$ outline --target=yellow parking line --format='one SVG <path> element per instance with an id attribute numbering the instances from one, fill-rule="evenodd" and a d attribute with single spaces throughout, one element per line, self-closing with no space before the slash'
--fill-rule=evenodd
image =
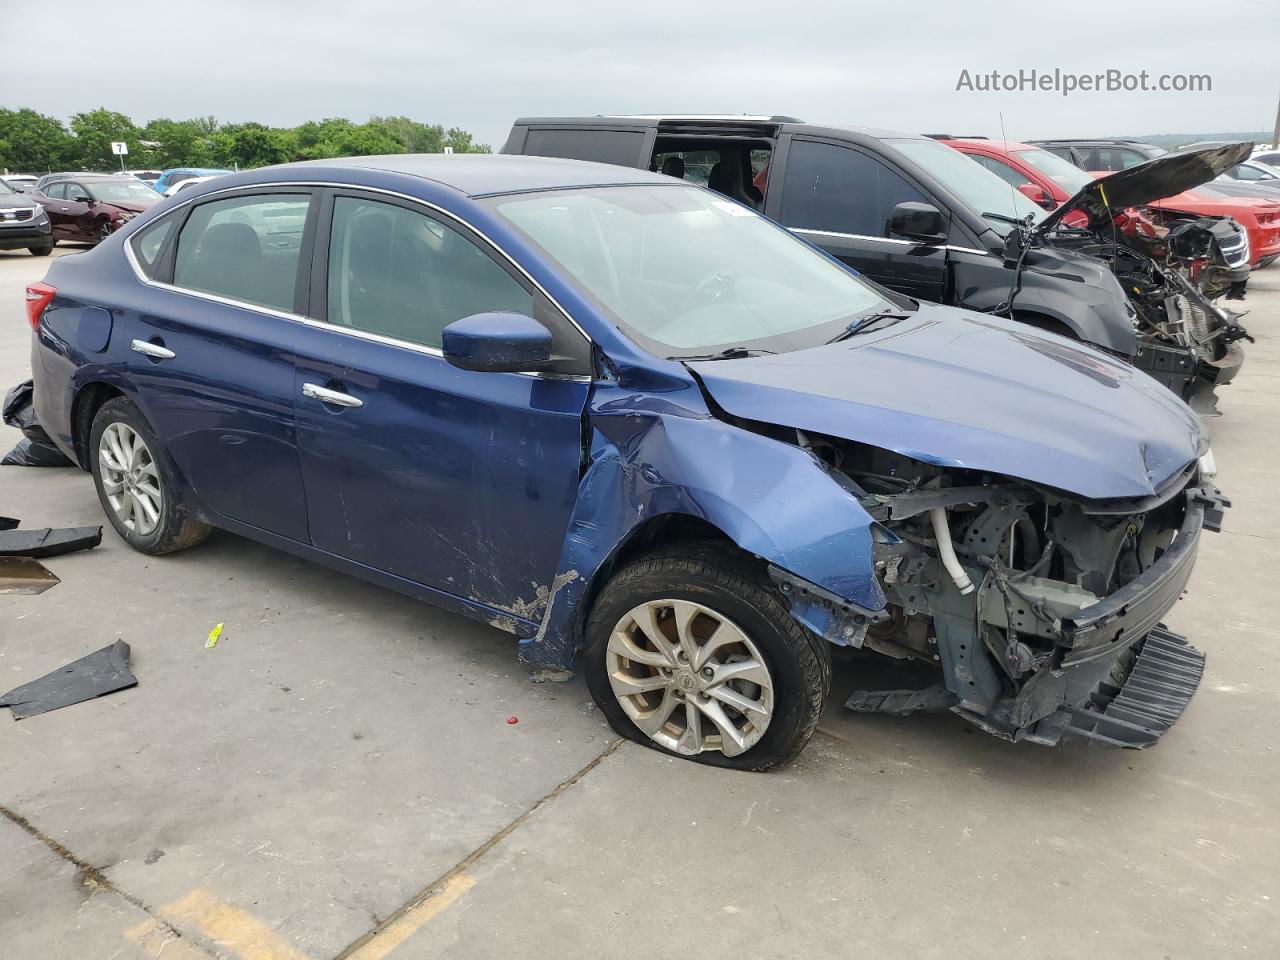
<path id="1" fill-rule="evenodd" d="M 143 949 L 150 960 L 209 960 L 210 955 L 194 945 L 175 935 L 171 930 L 158 920 L 149 919 L 124 932 L 124 937 Z"/>
<path id="2" fill-rule="evenodd" d="M 467 874 L 458 874 L 448 880 L 439 892 L 407 910 L 403 915 L 375 934 L 371 938 L 348 955 L 346 960 L 382 960 L 428 922 L 456 901 L 475 885 L 475 880 Z"/>
<path id="3" fill-rule="evenodd" d="M 198 928 L 212 941 L 230 950 L 242 960 L 309 960 L 306 956 L 281 939 L 274 931 L 248 912 L 224 902 L 205 890 L 197 888 L 184 897 L 161 908 L 159 912 L 164 918 L 177 926 L 188 925 Z"/>

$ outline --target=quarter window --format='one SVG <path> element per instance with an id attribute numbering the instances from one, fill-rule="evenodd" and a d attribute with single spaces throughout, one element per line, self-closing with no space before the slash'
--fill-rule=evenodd
<path id="1" fill-rule="evenodd" d="M 533 316 L 533 295 L 467 237 L 438 220 L 397 205 L 351 197 L 335 198 L 328 257 L 327 320 L 332 324 L 436 348 L 441 344 L 443 327 L 456 320 L 482 312 L 512 312 Z"/>
<path id="2" fill-rule="evenodd" d="M 872 156 L 849 148 L 809 141 L 794 141 L 786 164 L 781 220 L 790 227 L 877 237 L 885 236 L 890 213 L 897 204 L 906 201 L 929 202 L 927 198 L 901 176 Z"/>
<path id="3" fill-rule="evenodd" d="M 156 278 L 160 255 L 166 239 L 173 229 L 174 218 L 169 216 L 142 230 L 130 240 L 137 261 L 144 274 L 151 279 Z"/>
<path id="4" fill-rule="evenodd" d="M 301 242 L 310 200 L 308 195 L 292 193 L 239 197 L 201 204 L 193 210 L 178 237 L 174 269 L 174 285 L 285 311 L 293 311 Z"/>

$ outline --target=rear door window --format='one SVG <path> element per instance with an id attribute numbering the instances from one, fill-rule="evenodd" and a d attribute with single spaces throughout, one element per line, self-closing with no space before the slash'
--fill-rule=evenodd
<path id="1" fill-rule="evenodd" d="M 873 156 L 851 148 L 812 141 L 796 140 L 792 144 L 785 166 L 780 220 L 789 227 L 884 238 L 890 213 L 898 203 L 910 201 L 929 203 L 929 199 L 899 174 Z"/>
<path id="2" fill-rule="evenodd" d="M 174 285 L 287 312 L 293 312 L 301 244 L 311 198 L 307 193 L 282 193 L 236 197 L 200 204 L 194 208 L 178 236 L 174 265 Z"/>
<path id="3" fill-rule="evenodd" d="M 65 183 L 61 182 L 56 182 L 46 187 L 44 194 L 52 199 L 63 199 L 65 196 Z"/>

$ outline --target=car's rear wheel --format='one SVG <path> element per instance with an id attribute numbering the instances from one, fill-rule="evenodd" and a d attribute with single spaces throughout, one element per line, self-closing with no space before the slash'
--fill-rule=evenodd
<path id="1" fill-rule="evenodd" d="M 134 404 L 126 398 L 118 397 L 105 403 L 94 417 L 90 434 L 89 455 L 90 467 L 102 506 L 112 526 L 129 545 L 143 553 L 156 555 L 174 552 L 197 544 L 208 536 L 210 527 L 190 517 L 182 498 L 180 483 L 173 465 L 158 439 Z"/>
<path id="2" fill-rule="evenodd" d="M 53 248 L 53 244 L 33 247 L 28 248 L 29 252 L 34 256 L 42 257 L 51 255 Z"/>
<path id="3" fill-rule="evenodd" d="M 790 616 L 779 595 L 763 576 L 725 548 L 687 548 L 652 554 L 623 568 L 604 587 L 589 614 L 584 662 L 587 681 L 594 699 L 617 732 L 641 744 L 701 762 L 739 769 L 764 770 L 785 762 L 800 752 L 816 727 L 830 684 L 830 657 L 825 641 L 810 634 Z"/>

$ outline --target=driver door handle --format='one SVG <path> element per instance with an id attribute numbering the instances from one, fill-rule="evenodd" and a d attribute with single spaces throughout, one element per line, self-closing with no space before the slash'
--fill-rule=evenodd
<path id="1" fill-rule="evenodd" d="M 329 389 L 313 383 L 303 383 L 302 392 L 305 397 L 313 398 L 338 406 L 349 408 L 358 408 L 363 406 L 363 400 L 346 393 Z"/>
<path id="2" fill-rule="evenodd" d="M 131 343 L 131 349 L 135 352 L 157 359 L 173 359 L 176 355 L 173 351 L 167 348 L 150 342 L 138 339 L 133 339 Z"/>

